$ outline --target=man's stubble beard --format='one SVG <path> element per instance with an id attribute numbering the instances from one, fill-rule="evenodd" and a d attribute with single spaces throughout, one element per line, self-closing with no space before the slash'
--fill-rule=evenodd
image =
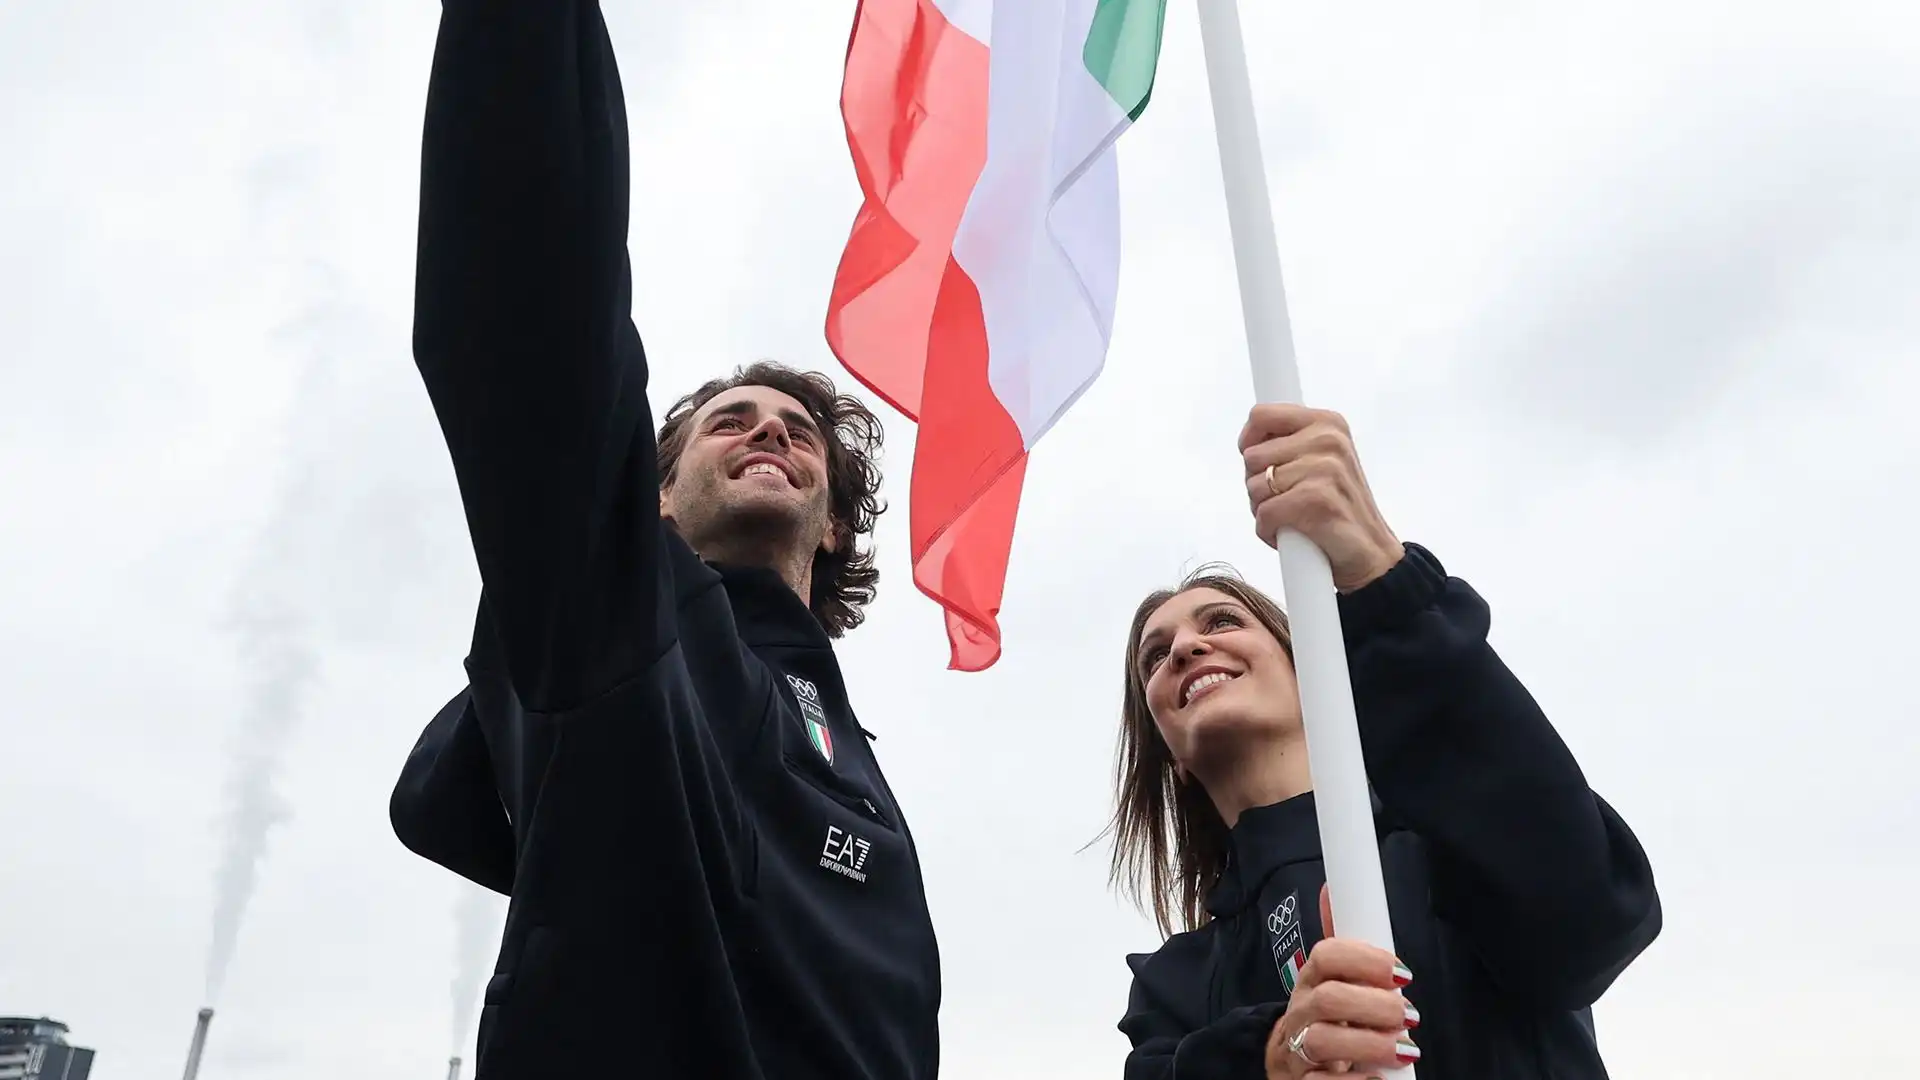
<path id="1" fill-rule="evenodd" d="M 745 497 L 718 484 L 706 483 L 685 494 L 684 512 L 673 515 L 683 539 L 705 560 L 724 564 L 767 567 L 790 577 L 808 567 L 822 539 L 819 508 L 782 499 Z"/>

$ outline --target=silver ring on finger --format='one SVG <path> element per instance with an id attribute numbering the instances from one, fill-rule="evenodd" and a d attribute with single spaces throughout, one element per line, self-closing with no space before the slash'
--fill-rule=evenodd
<path id="1" fill-rule="evenodd" d="M 1286 1043 L 1287 1049 L 1296 1056 L 1310 1068 L 1317 1069 L 1323 1064 L 1315 1059 L 1306 1051 L 1305 1042 L 1307 1035 L 1314 1023 L 1310 1022 L 1302 1026 Z"/>

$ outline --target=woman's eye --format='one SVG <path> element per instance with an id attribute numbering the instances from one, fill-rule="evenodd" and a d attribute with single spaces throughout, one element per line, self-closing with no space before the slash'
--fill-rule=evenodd
<path id="1" fill-rule="evenodd" d="M 1230 613 L 1220 612 L 1210 617 L 1207 624 L 1209 630 L 1217 630 L 1223 627 L 1239 628 L 1242 624 L 1238 617 Z"/>

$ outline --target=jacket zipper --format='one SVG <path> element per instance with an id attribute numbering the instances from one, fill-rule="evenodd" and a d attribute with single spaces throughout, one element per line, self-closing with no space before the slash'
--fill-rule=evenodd
<path id="1" fill-rule="evenodd" d="M 1208 1014 L 1211 1020 L 1218 1020 L 1223 1014 L 1224 983 L 1229 963 L 1225 954 L 1229 948 L 1237 951 L 1241 944 L 1239 930 L 1242 913 L 1236 913 L 1227 917 L 1225 926 L 1220 927 L 1214 936 L 1210 968 Z"/>

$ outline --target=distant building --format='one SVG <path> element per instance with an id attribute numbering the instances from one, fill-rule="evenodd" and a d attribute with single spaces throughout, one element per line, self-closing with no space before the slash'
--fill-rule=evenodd
<path id="1" fill-rule="evenodd" d="M 94 1050 L 69 1045 L 67 1041 L 68 1025 L 46 1018 L 0 1017 L 0 1080 L 87 1080 L 94 1057 Z"/>

